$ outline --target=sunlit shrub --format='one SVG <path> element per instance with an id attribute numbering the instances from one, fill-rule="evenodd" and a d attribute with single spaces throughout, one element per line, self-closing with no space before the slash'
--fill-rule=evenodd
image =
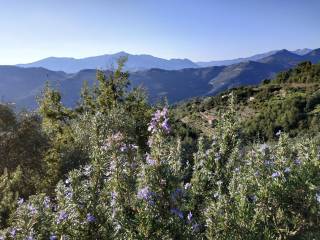
<path id="1" fill-rule="evenodd" d="M 105 113 L 83 114 L 79 120 L 70 126 L 77 141 L 85 141 L 84 147 L 89 154 L 90 161 L 76 170 L 72 170 L 65 179 L 56 185 L 54 198 L 40 194 L 25 201 L 19 198 L 17 209 L 10 219 L 10 226 L 2 230 L 2 238 L 11 239 L 286 239 L 291 237 L 304 239 L 319 238 L 320 182 L 319 145 L 315 139 L 291 139 L 284 133 L 277 133 L 278 142 L 274 143 L 255 144 L 250 146 L 244 145 L 233 102 L 231 100 L 230 109 L 221 115 L 212 139 L 209 143 L 201 139 L 191 165 L 182 158 L 180 141 L 170 135 L 171 129 L 167 107 L 155 112 L 148 126 L 149 136 L 145 152 L 139 149 L 136 139 L 129 130 L 134 124 L 121 107 L 112 109 Z M 191 167 L 192 177 L 188 176 Z"/>

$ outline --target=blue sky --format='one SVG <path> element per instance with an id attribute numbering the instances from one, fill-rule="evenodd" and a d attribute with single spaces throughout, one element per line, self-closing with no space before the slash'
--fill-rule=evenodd
<path id="1" fill-rule="evenodd" d="M 165 58 L 189 58 L 196 61 L 228 59 L 247 56 L 275 49 L 320 48 L 320 0 L 314 0 L 29 0 L 0 0 L 0 64 L 13 64 L 29 62 L 50 56 L 69 57 L 83 57 L 113 53 L 123 51 L 135 54 L 150 54 Z"/>

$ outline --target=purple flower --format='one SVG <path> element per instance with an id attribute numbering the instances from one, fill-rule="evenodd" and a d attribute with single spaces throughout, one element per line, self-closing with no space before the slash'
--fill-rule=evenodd
<path id="1" fill-rule="evenodd" d="M 146 160 L 147 164 L 151 165 L 155 165 L 156 163 L 156 161 L 155 160 L 151 158 L 150 154 L 147 153 L 146 156 Z"/>
<path id="2" fill-rule="evenodd" d="M 88 223 L 89 222 L 90 223 L 95 221 L 96 219 L 94 216 L 89 213 L 88 213 L 86 217 Z"/>
<path id="3" fill-rule="evenodd" d="M 30 236 L 27 237 L 26 240 L 34 240 L 34 237 L 30 235 Z"/>
<path id="4" fill-rule="evenodd" d="M 268 160 L 264 162 L 265 166 L 272 166 L 273 164 L 273 162 L 269 160 Z"/>
<path id="5" fill-rule="evenodd" d="M 56 235 L 51 235 L 49 238 L 49 240 L 57 240 L 58 239 Z"/>
<path id="6" fill-rule="evenodd" d="M 165 117 L 168 115 L 168 111 L 167 107 L 164 107 L 162 111 L 161 110 L 161 114 L 164 118 Z"/>
<path id="7" fill-rule="evenodd" d="M 281 134 L 281 130 L 279 130 L 276 134 L 276 136 L 280 136 Z"/>
<path id="8" fill-rule="evenodd" d="M 62 211 L 59 212 L 59 216 L 57 222 L 58 224 L 67 219 L 68 217 L 68 213 L 66 213 L 66 212 L 62 210 Z"/>
<path id="9" fill-rule="evenodd" d="M 145 187 L 141 189 L 138 191 L 138 198 L 141 199 L 145 199 L 145 200 L 149 197 L 150 191 L 149 193 L 149 188 L 147 187 Z"/>
<path id="10" fill-rule="evenodd" d="M 316 193 L 316 199 L 319 204 L 320 202 L 320 193 L 318 193 L 320 192 Z"/>
<path id="11" fill-rule="evenodd" d="M 68 189 L 65 194 L 65 196 L 67 199 L 71 199 L 73 195 L 73 193 L 71 189 Z"/>
<path id="12" fill-rule="evenodd" d="M 190 188 L 191 187 L 191 183 L 186 183 L 184 186 L 185 191 L 186 190 Z"/>
<path id="13" fill-rule="evenodd" d="M 149 124 L 148 129 L 151 133 L 153 133 L 157 131 L 157 127 L 161 127 L 166 133 L 169 133 L 170 132 L 170 128 L 167 116 L 168 114 L 168 110 L 165 106 L 162 111 L 158 110 L 155 112 Z"/>
<path id="14" fill-rule="evenodd" d="M 24 199 L 23 198 L 19 198 L 18 203 L 17 201 L 18 205 L 22 205 L 24 203 Z"/>
<path id="15" fill-rule="evenodd" d="M 45 208 L 50 208 L 50 201 L 49 197 L 46 196 L 44 199 L 43 203 Z"/>
<path id="16" fill-rule="evenodd" d="M 298 158 L 294 160 L 294 162 L 296 165 L 300 165 L 301 163 L 301 162 Z"/>
<path id="17" fill-rule="evenodd" d="M 163 129 L 164 129 L 166 133 L 170 133 L 170 126 L 168 122 L 168 119 L 165 119 L 162 124 L 163 125 L 161 125 Z"/>
<path id="18" fill-rule="evenodd" d="M 155 121 L 159 121 L 162 115 L 162 112 L 159 110 L 158 110 L 154 113 L 153 120 Z"/>
<path id="19" fill-rule="evenodd" d="M 192 225 L 192 230 L 194 231 L 198 231 L 200 226 L 200 225 L 196 223 Z"/>
<path id="20" fill-rule="evenodd" d="M 150 205 L 154 205 L 154 200 L 153 202 L 152 196 L 156 195 L 154 193 L 150 191 L 148 186 L 145 187 L 139 190 L 137 195 L 138 199 L 144 200 L 148 202 Z"/>
<path id="21" fill-rule="evenodd" d="M 148 130 L 148 131 L 154 133 L 156 129 L 157 125 L 157 122 L 153 120 L 149 123 Z"/>
<path id="22" fill-rule="evenodd" d="M 191 212 L 189 212 L 187 216 L 188 221 L 190 222 L 192 220 L 192 216 L 193 216 Z"/>
<path id="23" fill-rule="evenodd" d="M 255 177 L 258 177 L 260 175 L 259 171 L 256 171 L 254 174 Z"/>
<path id="24" fill-rule="evenodd" d="M 16 228 L 12 228 L 10 231 L 10 233 L 11 237 L 15 238 L 17 230 Z"/>
<path id="25" fill-rule="evenodd" d="M 111 203 L 110 204 L 111 206 L 115 206 L 116 202 L 117 194 L 117 192 L 111 192 Z"/>
<path id="26" fill-rule="evenodd" d="M 31 204 L 27 204 L 29 205 L 27 207 L 31 215 L 33 215 L 37 213 L 37 209 Z"/>
<path id="27" fill-rule="evenodd" d="M 278 171 L 274 172 L 271 176 L 273 178 L 277 178 L 281 176 L 280 172 Z"/>
<path id="28" fill-rule="evenodd" d="M 112 172 L 116 170 L 117 166 L 116 161 L 112 160 L 111 161 L 109 167 L 110 171 Z"/>
<path id="29" fill-rule="evenodd" d="M 183 219 L 183 214 L 179 209 L 175 208 L 174 208 L 170 210 L 171 213 L 177 216 L 181 219 Z"/>
<path id="30" fill-rule="evenodd" d="M 151 147 L 153 143 L 153 142 L 152 138 L 149 138 L 148 141 L 148 146 Z"/>
<path id="31" fill-rule="evenodd" d="M 291 168 L 290 167 L 286 167 L 288 168 L 285 168 L 284 173 L 290 173 L 291 172 Z"/>

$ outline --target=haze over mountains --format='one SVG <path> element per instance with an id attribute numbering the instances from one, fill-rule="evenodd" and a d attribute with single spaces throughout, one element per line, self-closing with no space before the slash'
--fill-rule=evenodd
<path id="1" fill-rule="evenodd" d="M 71 58 L 50 57 L 31 63 L 23 64 L 19 64 L 16 66 L 27 67 L 41 67 L 55 71 L 63 71 L 67 73 L 75 73 L 84 69 L 111 69 L 117 65 L 117 58 L 126 56 L 128 59 L 125 68 L 130 71 L 138 71 L 156 68 L 167 70 L 178 70 L 186 68 L 193 68 L 217 66 L 226 66 L 247 61 L 255 61 L 272 55 L 279 51 L 277 50 L 255 55 L 250 57 L 219 61 L 199 62 L 194 62 L 188 59 L 171 59 L 169 60 L 144 54 L 142 55 L 135 55 L 124 52 L 121 52 L 113 54 L 109 54 L 79 59 Z M 291 52 L 299 55 L 303 55 L 312 51 L 312 49 L 300 49 Z"/>
<path id="2" fill-rule="evenodd" d="M 271 78 L 277 73 L 295 66 L 299 63 L 305 61 L 309 61 L 316 63 L 320 61 L 320 49 L 311 50 L 307 49 L 303 49 L 296 52 L 291 52 L 286 50 L 274 51 L 268 53 L 256 55 L 249 58 L 242 58 L 242 60 L 232 60 L 237 62 L 233 64 L 227 63 L 223 66 L 198 67 L 199 65 L 188 60 L 161 60 L 148 55 L 129 55 L 127 69 L 135 69 L 130 75 L 132 86 L 143 86 L 148 92 L 151 103 L 166 95 L 170 103 L 172 103 L 193 97 L 200 96 L 215 95 L 223 91 L 234 87 L 258 84 L 265 79 Z M 96 75 L 96 66 L 91 69 L 83 69 L 75 73 L 66 73 L 62 68 L 67 67 L 74 70 L 78 68 L 88 66 L 84 63 L 96 64 L 100 62 L 100 57 L 95 57 L 80 61 L 82 65 L 77 64 L 73 65 L 70 63 L 78 61 L 73 59 L 58 58 L 40 61 L 23 67 L 17 66 L 0 66 L 0 97 L 5 101 L 12 101 L 16 102 L 18 106 L 24 106 L 30 108 L 36 108 L 36 103 L 35 96 L 39 95 L 46 81 L 48 81 L 54 86 L 61 90 L 63 97 L 63 102 L 69 106 L 73 106 L 79 98 L 79 94 L 84 80 L 88 81 L 89 85 L 93 85 Z M 138 64 L 144 64 L 146 69 L 141 70 Z M 157 64 L 162 67 L 148 69 Z M 57 71 L 48 70 L 49 66 L 51 68 L 55 67 Z M 69 65 L 64 65 L 63 62 L 69 62 Z M 109 60 L 113 62 L 112 57 L 109 56 Z M 182 69 L 178 69 L 184 65 L 187 66 Z M 116 57 L 123 55 L 123 52 Z M 55 65 L 50 65 L 53 61 Z M 108 70 L 106 74 L 111 73 Z"/>

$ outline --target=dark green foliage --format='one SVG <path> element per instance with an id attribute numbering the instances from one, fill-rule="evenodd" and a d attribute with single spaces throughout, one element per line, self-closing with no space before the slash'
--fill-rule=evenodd
<path id="1" fill-rule="evenodd" d="M 21 185 L 22 183 L 23 185 L 21 168 L 19 166 L 14 172 L 10 173 L 9 174 L 6 168 L 2 171 L 2 175 L 0 175 L 0 229 L 7 227 L 8 222 L 10 215 L 15 209 L 17 205 L 17 202 L 19 194 L 18 189 L 21 189 Z"/>
<path id="2" fill-rule="evenodd" d="M 85 152 L 81 151 L 81 147 L 73 139 L 70 127 L 71 120 L 74 118 L 74 113 L 62 105 L 61 100 L 61 96 L 59 92 L 51 88 L 48 84 L 43 92 L 41 99 L 39 99 L 40 104 L 39 109 L 39 113 L 42 118 L 42 129 L 50 139 L 49 147 L 44 155 L 44 162 L 46 167 L 45 178 L 42 182 L 42 188 L 49 192 L 53 189 L 50 189 L 70 170 L 78 166 L 86 160 L 86 156 Z"/>
<path id="3" fill-rule="evenodd" d="M 280 73 L 271 83 L 275 84 L 292 83 L 319 83 L 320 81 L 320 64 L 318 64 L 312 65 L 312 63 L 308 61 L 309 62 L 304 62 L 300 63 L 297 67 L 291 70 L 284 72 Z"/>
<path id="4" fill-rule="evenodd" d="M 4 132 L 9 131 L 16 125 L 16 119 L 15 114 L 11 108 L 9 106 L 0 104 L 0 132 Z"/>
<path id="5" fill-rule="evenodd" d="M 24 182 L 24 186 L 19 186 L 18 189 L 21 196 L 27 196 L 36 193 L 40 182 L 39 180 L 43 174 L 44 170 L 44 164 L 41 160 L 45 151 L 48 147 L 48 140 L 44 133 L 41 130 L 41 121 L 37 115 L 26 113 L 21 113 L 16 117 L 14 113 L 11 111 L 10 122 L 1 126 L 7 131 L 0 131 L 0 172 L 3 172 L 5 168 L 10 173 L 16 170 L 19 165 L 23 174 L 21 175 Z"/>
<path id="6" fill-rule="evenodd" d="M 272 139 L 275 135 L 277 131 L 282 130 L 280 131 L 290 132 L 295 135 L 299 132 L 299 127 L 303 125 L 306 118 L 306 114 L 304 111 L 306 105 L 306 101 L 305 96 L 297 95 L 292 95 L 284 99 L 279 99 L 275 98 L 271 99 L 255 117 L 245 122 L 246 126 L 243 126 L 247 129 L 247 133 L 251 136 L 256 136 L 257 134 L 264 139 Z"/>
<path id="7" fill-rule="evenodd" d="M 315 109 L 315 108 L 320 102 L 320 91 L 316 91 L 318 92 L 315 92 L 310 96 L 307 98 L 306 109 L 304 109 L 308 112 L 310 112 Z"/>

